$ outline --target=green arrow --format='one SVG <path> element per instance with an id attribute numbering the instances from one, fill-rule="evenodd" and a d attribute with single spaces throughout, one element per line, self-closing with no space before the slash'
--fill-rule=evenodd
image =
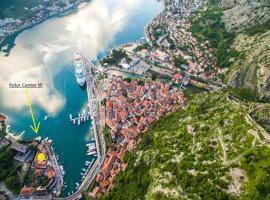
<path id="1" fill-rule="evenodd" d="M 39 130 L 40 126 L 40 122 L 39 121 L 37 127 L 36 125 L 35 118 L 33 112 L 29 96 L 27 90 L 25 90 L 25 94 L 26 98 L 28 104 L 32 119 L 33 125 L 30 125 L 30 128 L 37 134 Z"/>

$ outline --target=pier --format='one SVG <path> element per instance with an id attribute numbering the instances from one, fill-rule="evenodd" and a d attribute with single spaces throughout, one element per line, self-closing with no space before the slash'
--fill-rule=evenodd
<path id="1" fill-rule="evenodd" d="M 57 161 L 57 158 L 56 157 L 53 149 L 52 146 L 46 146 L 51 163 L 55 171 L 56 177 L 57 182 L 56 187 L 54 190 L 55 194 L 58 195 L 61 193 L 61 190 L 64 184 L 63 176 L 64 176 L 63 170 L 61 168 Z"/>
<path id="2" fill-rule="evenodd" d="M 83 122 L 90 120 L 91 116 L 91 112 L 90 111 L 86 113 L 84 110 L 83 112 L 78 114 L 78 117 L 73 118 L 72 114 L 69 115 L 70 122 L 74 123 L 72 124 L 76 124 L 80 125 L 82 121 Z"/>

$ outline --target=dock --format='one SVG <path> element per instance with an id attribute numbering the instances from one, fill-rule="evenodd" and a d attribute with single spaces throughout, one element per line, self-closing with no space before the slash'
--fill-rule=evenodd
<path id="1" fill-rule="evenodd" d="M 72 114 L 69 115 L 69 118 L 70 122 L 74 123 L 72 124 L 76 124 L 80 125 L 82 123 L 80 122 L 85 122 L 91 119 L 91 113 L 90 111 L 86 113 L 84 110 L 83 112 L 78 114 L 78 116 L 73 118 Z"/>
<path id="2" fill-rule="evenodd" d="M 85 172 L 85 178 L 81 184 L 74 193 L 66 197 L 62 198 L 53 198 L 60 200 L 76 200 L 81 198 L 83 193 L 87 190 L 98 173 L 105 159 L 106 154 L 105 141 L 103 133 L 103 126 L 102 126 L 100 114 L 102 111 L 101 101 L 102 99 L 97 89 L 96 76 L 92 72 L 95 71 L 96 67 L 92 62 L 85 57 L 83 57 L 85 64 L 85 72 L 87 88 L 88 104 L 89 113 L 87 113 L 91 116 L 95 138 L 97 151 L 97 158 L 94 163 L 87 168 Z M 81 118 L 78 119 L 81 120 Z"/>

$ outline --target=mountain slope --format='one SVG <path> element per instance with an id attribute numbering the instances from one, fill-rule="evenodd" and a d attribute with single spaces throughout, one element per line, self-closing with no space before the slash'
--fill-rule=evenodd
<path id="1" fill-rule="evenodd" d="M 258 26 L 261 25 L 265 25 L 266 27 L 270 19 L 270 4 L 268 0 L 222 0 L 221 3 L 221 7 L 225 9 L 223 13 L 223 19 L 225 23 L 226 29 L 229 31 L 241 32 L 253 29 Z M 269 24 L 268 27 L 269 29 Z"/>
<path id="2" fill-rule="evenodd" d="M 244 199 L 248 200 L 257 199 L 266 199 L 269 195 L 269 189 L 268 183 L 270 180 L 267 175 L 270 164 L 269 160 L 270 150 L 262 145 L 265 141 L 260 132 L 253 127 L 247 120 L 247 112 L 242 106 L 228 98 L 227 94 L 214 92 L 216 93 L 204 93 L 193 96 L 187 106 L 172 114 L 163 118 L 153 126 L 149 132 L 145 134 L 143 140 L 136 150 L 127 154 L 125 159 L 128 166 L 127 171 L 123 172 L 119 176 L 111 192 L 101 198 L 106 200 L 137 199 L 157 200 L 168 199 Z M 256 160 L 256 162 L 251 162 L 251 160 Z"/>
<path id="3" fill-rule="evenodd" d="M 251 36 L 247 34 L 242 33 L 237 35 L 236 39 L 233 45 L 235 49 L 241 53 L 242 57 L 235 60 L 230 68 L 228 75 L 228 84 L 233 87 L 240 88 L 248 88 L 258 92 L 260 99 L 264 100 L 269 101 L 270 97 L 270 30 L 266 31 L 268 32 L 253 35 Z"/>
<path id="4" fill-rule="evenodd" d="M 266 0 L 258 0 L 254 1 L 246 0 L 222 0 L 220 6 L 224 9 L 223 14 L 223 18 L 225 25 L 227 31 L 235 34 L 236 36 L 233 46 L 240 54 L 240 55 L 231 66 L 228 75 L 228 84 L 235 88 L 248 88 L 257 92 L 261 100 L 270 101 L 270 2 Z"/>

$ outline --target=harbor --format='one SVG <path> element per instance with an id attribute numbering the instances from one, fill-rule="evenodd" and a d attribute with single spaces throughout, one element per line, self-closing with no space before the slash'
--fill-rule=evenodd
<path id="1" fill-rule="evenodd" d="M 79 87 L 76 81 L 73 63 L 73 57 L 74 49 L 79 50 L 89 59 L 94 61 L 101 58 L 106 50 L 120 45 L 140 39 L 143 35 L 143 28 L 161 9 L 161 5 L 155 1 L 139 1 L 131 6 L 129 2 L 124 3 L 120 1 L 115 4 L 111 4 L 108 0 L 94 1 L 75 13 L 59 18 L 52 18 L 19 34 L 15 40 L 16 45 L 11 50 L 8 56 L 4 56 L 1 51 L 0 58 L 0 66 L 8 67 L 9 71 L 5 70 L 0 67 L 5 73 L 6 79 L 0 78 L 1 85 L 0 91 L 5 94 L 5 98 L 1 98 L 0 106 L 1 112 L 9 117 L 10 130 L 16 137 L 25 131 L 21 137 L 26 140 L 30 140 L 37 136 L 29 127 L 29 119 L 21 91 L 17 90 L 5 89 L 5 87 L 11 80 L 17 82 L 43 82 L 45 86 L 41 89 L 29 90 L 37 120 L 41 123 L 39 134 L 44 138 L 49 137 L 54 141 L 54 151 L 59 157 L 58 162 L 63 167 L 65 172 L 64 179 L 64 186 L 61 195 L 64 197 L 76 192 L 77 183 L 82 185 L 84 173 L 92 174 L 92 176 L 97 173 L 97 168 L 100 164 L 96 161 L 99 155 L 87 155 L 87 145 L 95 137 L 94 130 L 94 123 L 91 118 L 82 119 L 78 127 L 78 118 L 74 124 L 70 119 L 70 113 L 72 117 L 77 119 L 84 109 L 87 116 L 88 112 L 88 97 L 86 89 Z M 103 18 L 102 13 L 94 9 L 95 4 L 105 8 L 109 15 L 111 16 L 123 9 L 126 21 L 118 20 L 121 25 L 121 30 L 118 26 L 108 34 L 108 28 L 111 29 L 110 24 L 113 23 L 110 18 L 106 19 L 105 27 L 95 27 L 90 22 L 96 22 Z M 91 20 L 81 21 L 83 27 L 90 27 L 92 33 L 98 33 L 92 37 L 80 29 L 67 29 L 68 25 L 78 21 L 79 13 Z M 91 162 L 93 161 L 91 170 L 85 165 L 86 161 Z M 97 45 L 95 41 L 100 41 L 96 38 L 101 37 L 101 44 Z M 96 144 L 96 149 L 105 152 L 100 147 L 100 145 Z M 141 18 L 143 20 L 137 21 L 137 16 L 146 16 Z M 85 172 L 81 171 L 83 167 L 87 170 Z M 83 38 L 85 42 L 80 42 Z M 10 41 L 11 46 L 14 41 Z M 20 98 L 21 102 L 16 101 Z M 97 123 L 98 130 L 100 125 Z"/>
<path id="2" fill-rule="evenodd" d="M 106 150 L 105 145 L 105 141 L 103 133 L 103 129 L 105 124 L 100 117 L 101 107 L 101 99 L 96 87 L 96 66 L 90 60 L 83 56 L 84 64 L 84 70 L 86 81 L 87 94 L 88 98 L 88 103 L 89 113 L 91 113 L 93 130 L 94 130 L 95 140 L 92 142 L 86 145 L 88 147 L 88 151 L 87 155 L 96 155 L 97 157 L 93 165 L 89 165 L 88 169 L 82 168 L 83 172 L 85 172 L 83 176 L 85 177 L 81 184 L 76 184 L 77 191 L 67 197 L 63 198 L 56 198 L 60 200 L 64 199 L 67 200 L 71 200 L 80 199 L 83 192 L 85 192 L 92 182 L 99 171 L 101 166 L 105 159 Z"/>
<path id="3" fill-rule="evenodd" d="M 86 113 L 84 110 L 83 112 L 78 114 L 78 116 L 73 118 L 72 114 L 69 115 L 70 122 L 73 122 L 71 123 L 79 125 L 82 123 L 80 122 L 85 122 L 91 119 L 91 117 L 90 112 Z"/>

